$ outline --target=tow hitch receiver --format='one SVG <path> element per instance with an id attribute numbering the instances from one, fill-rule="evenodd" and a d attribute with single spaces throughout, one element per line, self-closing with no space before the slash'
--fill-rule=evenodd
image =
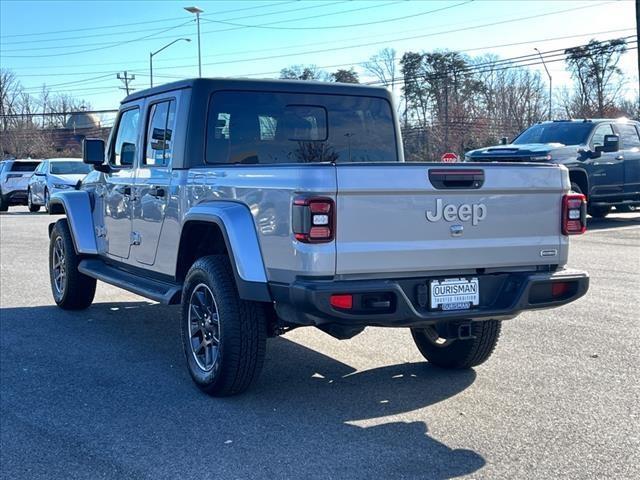
<path id="1" fill-rule="evenodd" d="M 454 340 L 454 339 L 463 340 L 468 340 L 476 337 L 472 333 L 472 326 L 470 321 L 461 322 L 450 322 L 440 323 L 436 325 L 436 329 L 439 335 L 443 338 Z"/>

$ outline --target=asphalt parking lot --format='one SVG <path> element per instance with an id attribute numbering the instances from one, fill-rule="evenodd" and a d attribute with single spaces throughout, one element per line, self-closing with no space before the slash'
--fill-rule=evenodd
<path id="1" fill-rule="evenodd" d="M 585 298 L 557 310 L 528 313 L 506 324 L 495 355 L 485 364 L 471 371 L 449 372 L 428 366 L 415 348 L 408 331 L 371 328 L 353 340 L 339 341 L 313 329 L 301 329 L 269 342 L 265 367 L 258 383 L 244 396 L 222 399 L 209 398 L 193 386 L 184 363 L 176 308 L 160 306 L 101 283 L 93 306 L 84 312 L 64 312 L 53 305 L 47 271 L 47 225 L 54 218 L 18 207 L 0 217 L 1 477 L 9 479 L 58 478 L 293 478 L 553 478 L 640 478 L 640 214 L 619 214 L 590 224 L 590 231 L 572 242 L 570 265 L 591 272 L 591 290 Z"/>

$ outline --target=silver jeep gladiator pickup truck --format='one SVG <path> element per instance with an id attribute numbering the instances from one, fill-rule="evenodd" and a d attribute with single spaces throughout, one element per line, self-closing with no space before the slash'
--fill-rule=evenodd
<path id="1" fill-rule="evenodd" d="M 181 328 L 188 369 L 196 384 L 210 395 L 229 395 L 245 390 L 261 369 L 267 338 L 301 326 L 315 326 L 339 339 L 350 338 L 369 326 L 410 328 L 418 349 L 430 363 L 447 368 L 470 368 L 488 359 L 497 343 L 502 321 L 516 317 L 521 311 L 565 305 L 587 293 L 588 275 L 566 268 L 569 235 L 585 231 L 586 206 L 584 196 L 571 192 L 567 168 L 550 164 L 459 164 L 404 163 L 399 128 L 388 90 L 364 86 L 307 82 L 199 79 L 168 84 L 125 97 L 109 141 L 85 139 L 82 159 L 95 167 L 78 190 L 55 193 L 50 200 L 50 211 L 67 215 L 50 226 L 50 275 L 54 301 L 64 309 L 85 309 L 92 303 L 97 279 L 162 303 L 181 305 Z"/>

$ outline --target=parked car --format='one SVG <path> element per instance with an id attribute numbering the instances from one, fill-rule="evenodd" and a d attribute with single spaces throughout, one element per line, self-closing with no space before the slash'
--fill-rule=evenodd
<path id="1" fill-rule="evenodd" d="M 30 177 L 40 162 L 39 160 L 23 159 L 13 159 L 0 162 L 0 211 L 7 211 L 9 206 L 18 205 L 27 205 L 27 190 Z"/>
<path id="2" fill-rule="evenodd" d="M 492 147 L 478 149 L 466 153 L 464 161 L 479 162 L 536 162 L 561 164 L 568 167 L 572 190 L 583 194 L 587 197 L 589 214 L 594 217 L 601 218 L 609 214 L 613 207 L 621 211 L 631 211 L 640 206 L 640 122 L 624 119 L 590 119 L 586 120 L 559 120 L 539 123 L 525 130 L 510 143 Z"/>
<path id="3" fill-rule="evenodd" d="M 28 183 L 27 198 L 28 207 L 31 212 L 37 212 L 42 205 L 48 210 L 50 196 L 55 192 L 60 191 L 74 189 L 80 180 L 81 180 L 92 170 L 90 166 L 83 163 L 81 158 L 52 158 L 42 161 L 33 173 Z"/>
<path id="4" fill-rule="evenodd" d="M 315 82 L 200 79 L 183 81 L 133 93 L 123 100 L 109 143 L 85 139 L 83 157 L 100 173 L 84 180 L 80 189 L 55 192 L 50 199 L 51 213 L 67 214 L 50 227 L 50 278 L 54 301 L 63 309 L 85 309 L 93 302 L 97 279 L 166 304 L 181 304 L 181 329 L 186 362 L 194 382 L 213 396 L 234 394 L 246 389 L 262 368 L 267 336 L 277 336 L 297 327 L 314 326 L 339 339 L 351 338 L 370 326 L 410 328 L 418 349 L 429 362 L 444 368 L 470 368 L 488 360 L 497 343 L 502 321 L 516 317 L 521 311 L 556 307 L 576 300 L 587 292 L 589 279 L 585 272 L 567 269 L 569 235 L 584 233 L 586 218 L 584 195 L 571 193 L 567 168 L 546 164 L 484 164 L 404 163 L 400 130 L 389 90 L 377 87 Z"/>

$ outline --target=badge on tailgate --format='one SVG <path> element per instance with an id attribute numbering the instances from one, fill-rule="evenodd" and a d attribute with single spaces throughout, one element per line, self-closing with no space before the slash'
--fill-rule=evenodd
<path id="1" fill-rule="evenodd" d="M 448 279 L 430 281 L 430 309 L 455 310 L 463 310 L 479 305 L 479 282 L 478 278 L 464 279 L 466 278 L 452 278 Z"/>

